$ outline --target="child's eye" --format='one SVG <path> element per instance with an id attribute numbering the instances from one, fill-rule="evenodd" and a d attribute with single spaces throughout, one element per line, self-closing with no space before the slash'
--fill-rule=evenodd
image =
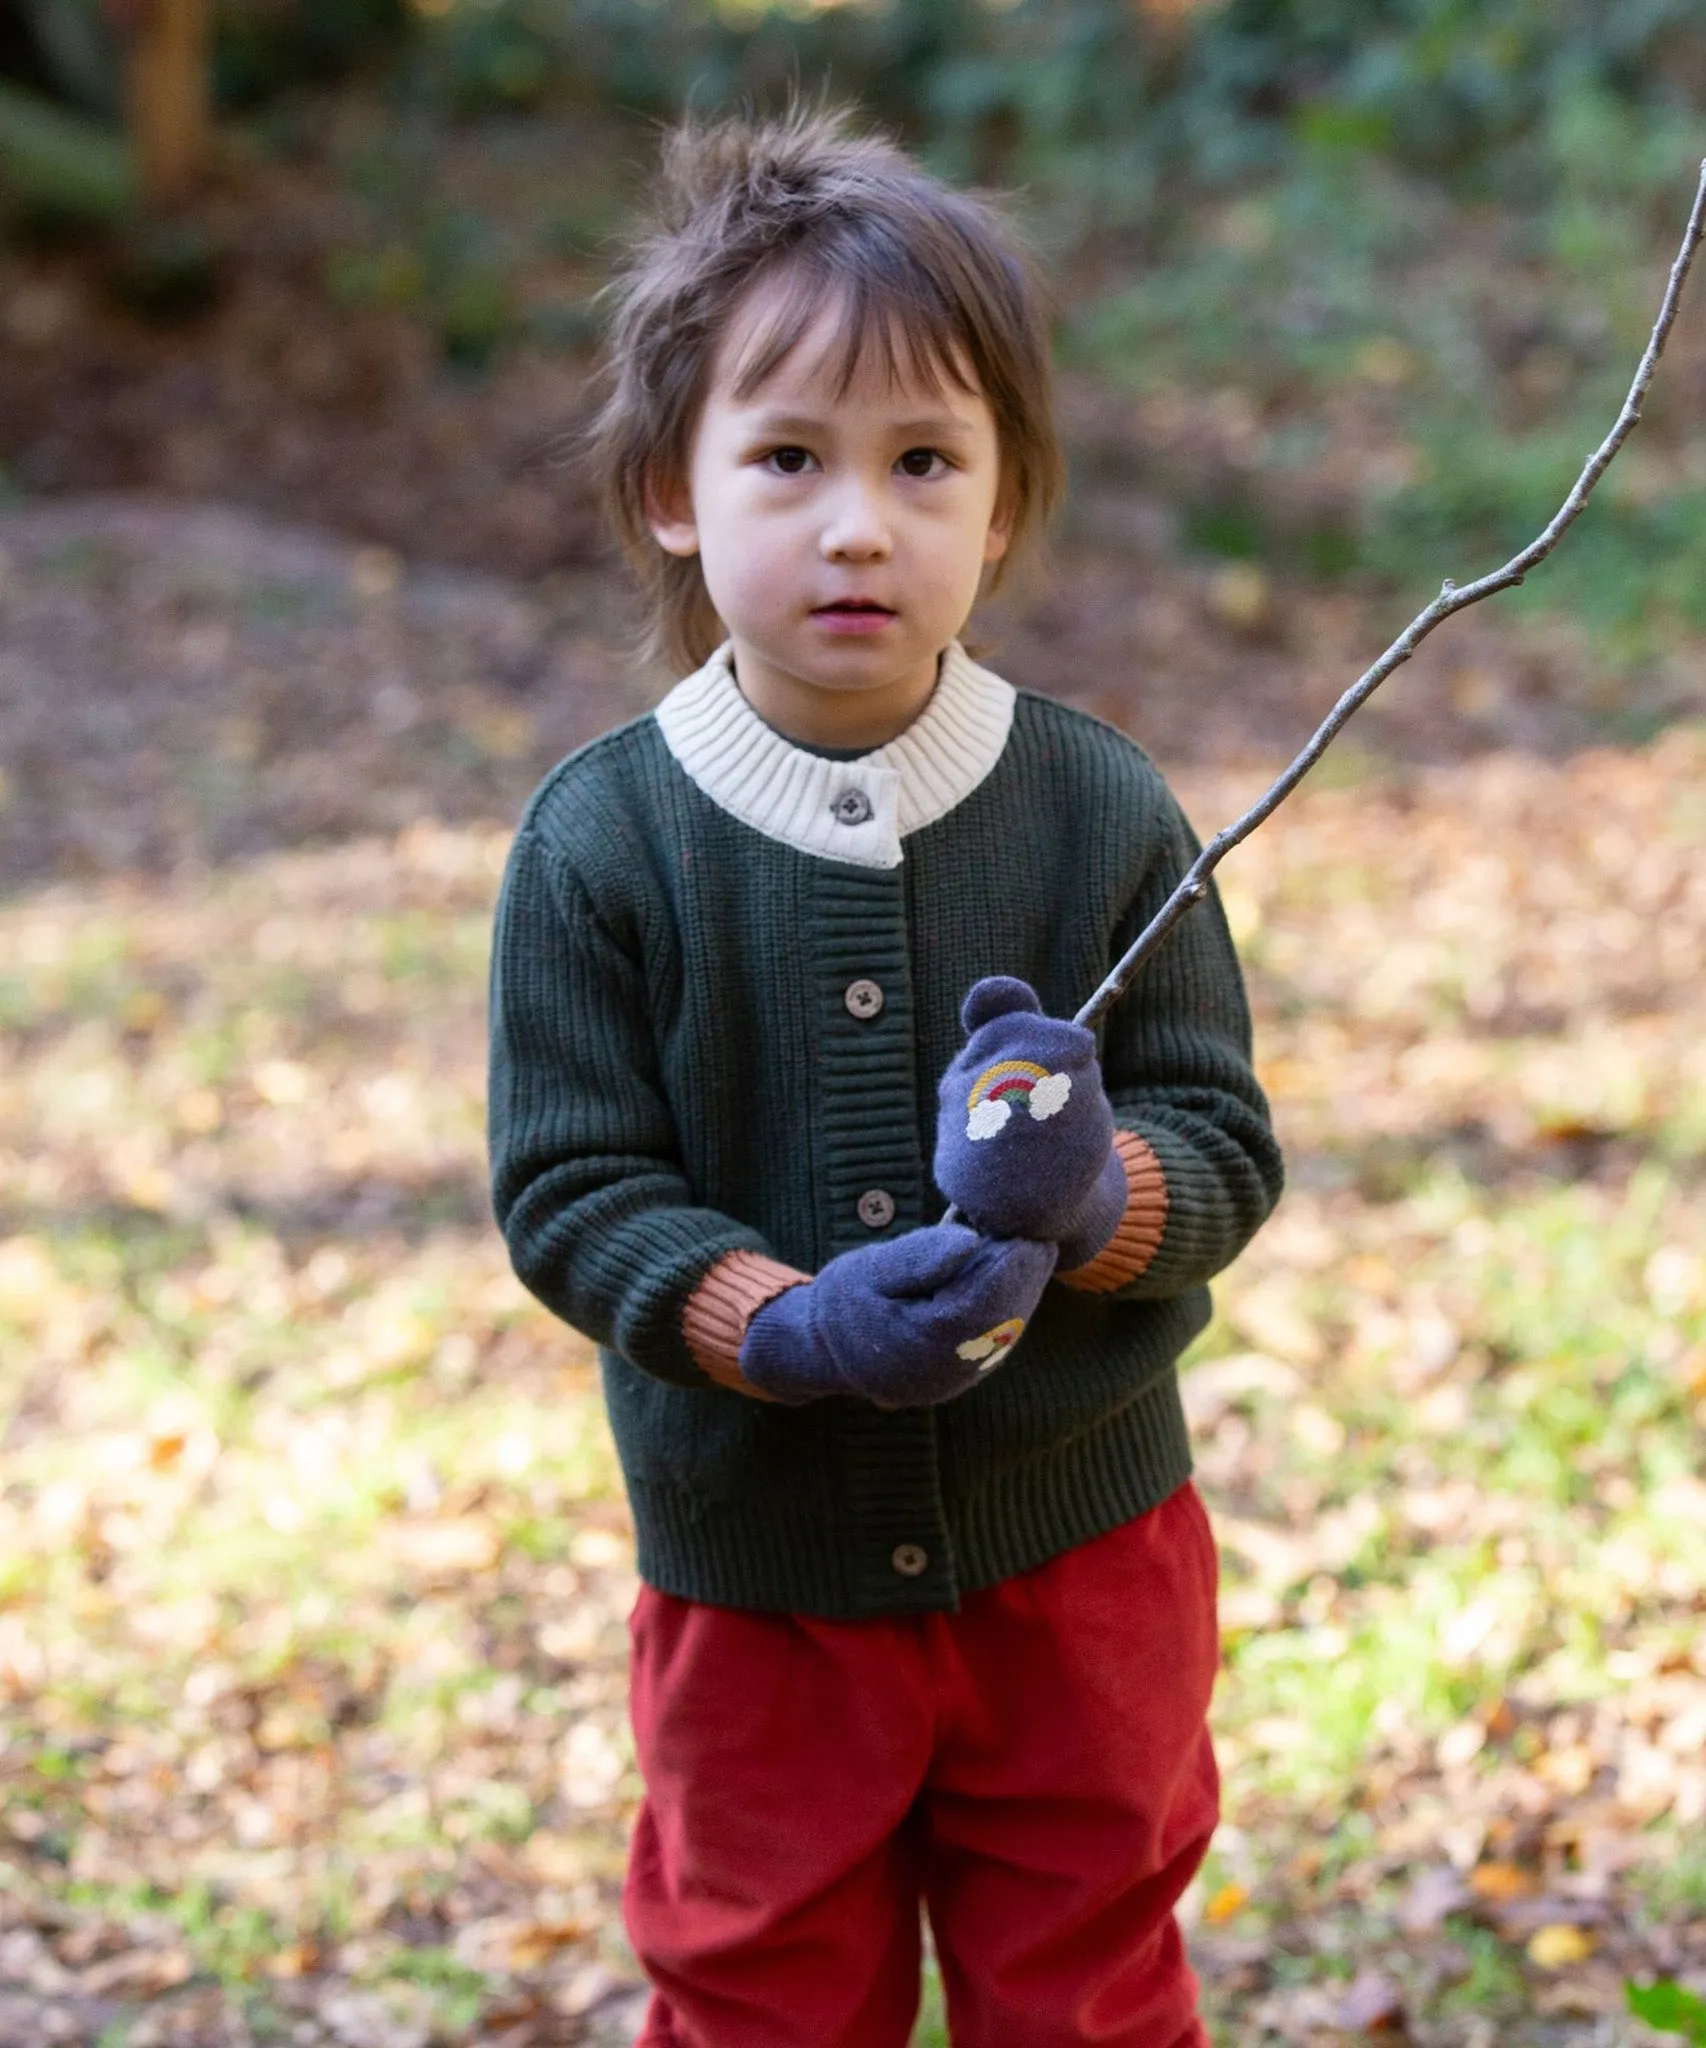
<path id="1" fill-rule="evenodd" d="M 945 458 L 937 451 L 926 446 L 907 450 L 898 460 L 897 466 L 903 474 L 911 478 L 920 479 L 932 477 L 942 474 L 946 467 Z"/>
<path id="2" fill-rule="evenodd" d="M 769 450 L 765 460 L 777 473 L 787 476 L 797 476 L 805 473 L 812 461 L 811 453 L 803 447 L 790 445 Z"/>

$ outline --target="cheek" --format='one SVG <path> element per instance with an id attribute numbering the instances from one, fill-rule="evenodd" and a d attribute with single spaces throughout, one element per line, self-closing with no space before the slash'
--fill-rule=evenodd
<path id="1" fill-rule="evenodd" d="M 982 508 L 968 508 L 965 516 L 957 521 L 952 548 L 948 552 L 952 564 L 944 566 L 944 580 L 951 580 L 956 589 L 977 589 L 986 565 L 986 549 L 990 532 L 990 522 Z"/>
<path id="2" fill-rule="evenodd" d="M 712 515 L 701 535 L 701 558 L 707 584 L 730 605 L 752 613 L 775 607 L 785 598 L 790 582 L 791 553 L 774 530 L 765 525 Z"/>

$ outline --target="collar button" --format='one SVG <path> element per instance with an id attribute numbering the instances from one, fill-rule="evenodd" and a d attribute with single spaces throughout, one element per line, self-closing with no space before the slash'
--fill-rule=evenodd
<path id="1" fill-rule="evenodd" d="M 840 824 L 847 826 L 858 826 L 869 822 L 875 813 L 870 797 L 862 788 L 850 787 L 841 791 L 830 805 L 831 813 Z"/>

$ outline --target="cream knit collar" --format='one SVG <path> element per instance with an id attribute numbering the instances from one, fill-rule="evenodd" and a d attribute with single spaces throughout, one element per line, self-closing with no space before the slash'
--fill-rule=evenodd
<path id="1" fill-rule="evenodd" d="M 746 825 L 807 855 L 881 869 L 902 863 L 902 839 L 950 812 L 990 774 L 1006 745 L 1016 696 L 1010 684 L 976 664 L 956 641 L 944 653 L 937 687 L 921 715 L 897 739 L 853 761 L 832 760 L 796 747 L 764 722 L 738 691 L 727 642 L 665 698 L 654 713 L 669 750 L 689 778 L 714 802 Z"/>

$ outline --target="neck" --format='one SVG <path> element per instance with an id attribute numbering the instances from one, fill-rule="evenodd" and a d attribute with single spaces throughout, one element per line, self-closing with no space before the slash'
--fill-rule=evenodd
<path id="1" fill-rule="evenodd" d="M 941 657 L 937 655 L 917 671 L 887 683 L 842 690 L 809 683 L 735 647 L 734 656 L 735 679 L 743 697 L 766 723 L 785 738 L 805 747 L 873 751 L 904 733 L 924 710 L 935 690 Z"/>

